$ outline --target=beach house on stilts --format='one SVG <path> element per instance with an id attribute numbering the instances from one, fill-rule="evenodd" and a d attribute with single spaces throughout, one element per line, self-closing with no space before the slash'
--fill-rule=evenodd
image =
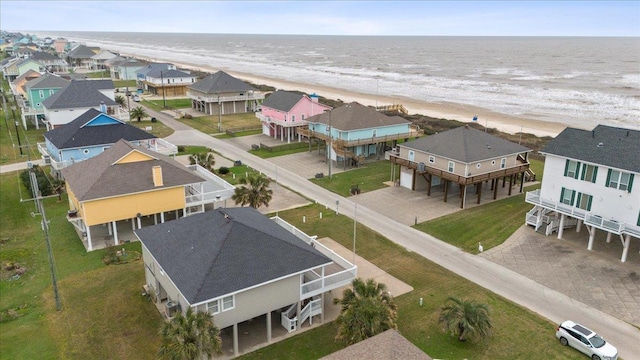
<path id="1" fill-rule="evenodd" d="M 597 233 L 606 234 L 606 242 L 610 243 L 614 237 L 619 238 L 621 245 L 621 261 L 625 263 L 632 239 L 640 240 L 640 186 L 634 185 L 634 181 L 640 173 L 640 131 L 617 127 L 599 125 L 591 131 L 573 128 L 567 128 L 547 144 L 541 152 L 545 157 L 544 178 L 541 189 L 526 193 L 526 202 L 535 206 L 526 216 L 526 223 L 532 226 L 538 231 L 548 235 L 557 232 L 557 238 L 562 239 L 565 228 L 574 227 L 579 233 L 583 226 L 587 228 L 587 250 L 593 250 Z"/>
<path id="2" fill-rule="evenodd" d="M 246 348 L 249 344 L 240 344 L 238 333 L 249 321 L 254 326 L 262 324 L 266 329 L 265 342 L 271 342 L 273 333 L 293 332 L 301 328 L 305 322 L 324 321 L 325 305 L 334 299 L 329 291 L 348 285 L 356 277 L 357 267 L 280 218 L 269 219 L 251 207 L 223 208 L 136 230 L 136 235 L 142 243 L 145 277 L 145 290 L 167 318 L 171 318 L 179 311 L 186 312 L 190 307 L 197 312 L 208 312 L 213 316 L 214 324 L 224 332 L 232 331 L 233 355 L 239 355 L 241 347 Z"/>

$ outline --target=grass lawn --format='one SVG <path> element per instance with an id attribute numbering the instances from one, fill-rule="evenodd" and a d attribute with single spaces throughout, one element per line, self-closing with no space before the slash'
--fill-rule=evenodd
<path id="1" fill-rule="evenodd" d="M 55 268 L 62 308 L 60 312 L 55 311 L 48 258 L 39 216 L 31 217 L 29 213 L 34 211 L 34 204 L 30 202 L 19 203 L 20 198 L 30 198 L 24 188 L 18 184 L 17 173 L 0 175 L 0 262 L 2 266 L 0 273 L 0 359 L 90 359 L 97 358 L 152 359 L 159 345 L 158 331 L 161 325 L 161 318 L 155 307 L 141 296 L 141 287 L 144 282 L 144 272 L 141 260 L 130 264 L 105 266 L 102 262 L 105 250 L 87 253 L 72 226 L 65 218 L 68 205 L 65 195 L 60 203 L 56 198 L 45 199 L 45 212 L 49 221 L 51 242 L 55 260 Z M 8 263 L 16 263 L 27 271 L 19 279 L 12 279 L 13 272 L 5 270 Z M 139 242 L 124 245 L 129 251 L 141 251 Z"/>
<path id="2" fill-rule="evenodd" d="M 399 310 L 398 327 L 400 332 L 412 342 L 435 359 L 583 359 L 581 354 L 569 348 L 560 346 L 554 336 L 556 324 L 549 321 L 487 290 L 452 273 L 432 262 L 391 242 L 364 226 L 358 225 L 356 249 L 357 253 L 396 277 L 414 287 L 414 291 L 396 298 Z M 437 322 L 439 309 L 450 294 L 489 303 L 494 334 L 486 343 L 460 342 L 442 331 Z M 328 324 L 247 355 L 242 359 L 315 359 L 333 352 L 342 346 L 333 341 L 336 330 L 334 325 Z M 279 212 L 280 216 L 310 235 L 329 236 L 348 248 L 352 247 L 353 235 L 353 220 L 341 215 L 324 211 L 322 220 L 316 215 L 325 208 L 316 204 L 301 208 Z M 423 307 L 419 307 L 419 297 L 424 299 Z M 302 216 L 306 216 L 306 223 L 302 223 Z"/>
<path id="3" fill-rule="evenodd" d="M 148 106 L 153 109 L 159 111 L 163 110 L 163 106 L 166 101 L 166 107 L 169 108 L 176 109 L 191 108 L 191 98 L 181 98 L 179 99 L 165 99 L 164 101 L 161 99 L 147 100 L 143 100 L 144 105 Z"/>
<path id="4" fill-rule="evenodd" d="M 256 150 L 249 150 L 250 153 L 263 158 L 268 158 L 298 153 L 305 152 L 309 151 L 309 147 L 308 143 L 304 142 L 296 142 L 292 143 L 279 145 L 272 147 L 273 152 L 263 148 Z M 261 134 L 261 131 L 257 132 Z"/>
<path id="5" fill-rule="evenodd" d="M 176 155 L 190 155 L 205 152 L 211 151 L 212 150 L 204 146 L 180 146 L 178 150 L 179 150 L 178 154 Z"/>
<path id="6" fill-rule="evenodd" d="M 246 165 L 242 165 L 240 166 L 236 166 L 229 168 L 230 172 L 224 175 L 217 173 L 216 175 L 233 185 L 237 185 L 240 183 L 240 179 L 245 177 L 249 174 L 258 172 L 257 170 L 250 168 Z"/>
<path id="7" fill-rule="evenodd" d="M 109 79 L 110 77 L 110 72 L 107 70 L 103 70 L 101 71 L 96 71 L 90 72 L 83 74 L 85 75 L 89 78 L 94 79 L 102 79 L 104 78 Z M 135 84 L 135 79 L 134 81 L 134 86 Z M 118 85 L 115 86 L 118 87 Z M 115 80 L 114 83 L 115 85 Z"/>
<path id="8" fill-rule="evenodd" d="M 230 135 L 226 133 L 223 133 L 215 136 L 215 138 L 222 139 L 228 139 L 236 137 L 249 136 L 254 135 L 258 135 L 262 133 L 262 129 L 253 129 L 249 130 L 243 131 L 238 131 L 234 133 L 234 136 Z"/>
<path id="9" fill-rule="evenodd" d="M 4 165 L 28 161 L 29 157 L 33 160 L 42 158 L 37 148 L 37 142 L 44 142 L 43 135 L 46 128 L 42 127 L 38 130 L 31 126 L 25 131 L 21 125 L 18 125 L 17 130 L 18 135 L 16 135 L 16 127 L 11 112 L 8 113 L 8 119 L 5 119 L 5 112 L 0 110 L 0 164 Z M 21 156 L 18 139 L 19 135 L 22 152 Z M 16 118 L 20 118 L 19 110 L 16 110 Z"/>
<path id="10" fill-rule="evenodd" d="M 218 115 L 210 115 L 193 117 L 192 119 L 179 119 L 179 121 L 200 131 L 209 134 L 216 134 L 221 133 L 218 129 L 218 124 L 220 119 L 223 131 L 227 129 L 234 129 L 239 133 L 245 132 L 243 129 L 250 131 L 255 130 L 261 127 L 260 121 L 256 118 L 254 113 L 242 113 L 240 114 L 232 114 L 222 115 L 219 119 Z M 245 136 L 249 134 L 244 134 L 242 135 L 235 135 L 238 136 Z"/>
<path id="11" fill-rule="evenodd" d="M 136 81 L 137 80 L 113 80 L 114 86 L 116 88 L 120 88 L 125 87 L 130 88 L 134 88 L 137 86 Z M 108 73 L 107 78 L 111 76 Z"/>
<path id="12" fill-rule="evenodd" d="M 138 123 L 137 119 L 133 119 L 128 123 L 131 125 L 146 131 L 147 126 L 152 128 L 150 133 L 160 138 L 166 137 L 174 133 L 173 129 L 165 125 L 161 121 L 151 122 L 151 118 L 146 118 L 139 122 Z"/>
<path id="13" fill-rule="evenodd" d="M 326 173 L 323 178 L 317 179 L 311 179 L 312 182 L 342 196 L 350 196 L 351 187 L 357 185 L 362 192 L 372 191 L 386 187 L 384 181 L 389 181 L 390 177 L 391 166 L 389 161 L 385 160 L 369 163 L 367 163 L 363 166 L 356 168 L 337 174 L 333 174 L 331 180 Z"/>

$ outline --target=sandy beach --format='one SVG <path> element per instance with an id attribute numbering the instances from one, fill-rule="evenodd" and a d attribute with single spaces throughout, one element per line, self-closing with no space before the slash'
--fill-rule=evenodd
<path id="1" fill-rule="evenodd" d="M 345 102 L 351 102 L 355 101 L 367 106 L 401 104 L 412 114 L 422 114 L 430 117 L 471 122 L 476 115 L 479 123 L 490 128 L 495 128 L 504 132 L 514 134 L 520 132 L 534 134 L 538 136 L 549 136 L 554 137 L 564 129 L 566 125 L 559 123 L 542 121 L 508 115 L 491 111 L 484 108 L 461 104 L 440 102 L 436 103 L 425 102 L 407 97 L 397 97 L 379 96 L 354 92 L 332 87 L 294 82 L 224 69 L 194 64 L 176 62 L 168 59 L 154 59 L 155 62 L 167 62 L 172 63 L 181 68 L 212 73 L 222 70 L 237 78 L 257 84 L 263 84 L 275 87 L 280 90 L 296 90 L 308 93 L 315 93 L 323 97 L 331 99 L 339 99 Z M 121 56 L 140 57 L 135 54 L 122 54 Z"/>

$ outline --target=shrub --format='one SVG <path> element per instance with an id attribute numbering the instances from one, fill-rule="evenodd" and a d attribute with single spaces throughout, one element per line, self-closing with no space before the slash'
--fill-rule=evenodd
<path id="1" fill-rule="evenodd" d="M 226 167 L 220 167 L 218 171 L 219 174 L 224 175 L 228 174 L 230 171 L 230 169 Z"/>
<path id="2" fill-rule="evenodd" d="M 47 196 L 53 194 L 54 190 L 51 182 L 46 175 L 43 169 L 37 165 L 33 165 L 33 170 L 36 175 L 36 180 L 42 196 Z M 29 169 L 23 170 L 20 174 L 20 179 L 23 184 L 28 190 L 32 195 L 31 183 L 29 173 Z"/>
<path id="3" fill-rule="evenodd" d="M 181 153 L 185 152 L 185 147 L 184 145 L 180 145 L 176 148 L 179 150 L 177 151 Z"/>

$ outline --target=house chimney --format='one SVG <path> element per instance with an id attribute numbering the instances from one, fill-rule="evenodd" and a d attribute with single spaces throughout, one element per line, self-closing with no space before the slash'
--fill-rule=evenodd
<path id="1" fill-rule="evenodd" d="M 318 98 L 319 96 L 315 93 L 310 94 L 309 96 L 312 101 L 312 102 L 316 103 L 318 102 Z"/>
<path id="2" fill-rule="evenodd" d="M 153 182 L 155 187 L 162 186 L 163 186 L 163 179 L 161 166 L 157 165 L 158 166 L 153 166 L 152 170 Z"/>

